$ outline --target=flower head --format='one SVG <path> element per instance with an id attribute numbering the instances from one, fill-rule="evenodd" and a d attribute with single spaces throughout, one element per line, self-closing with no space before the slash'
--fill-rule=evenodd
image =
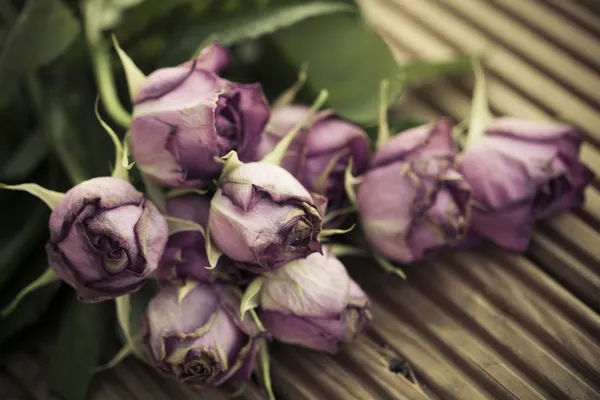
<path id="1" fill-rule="evenodd" d="M 321 231 L 322 217 L 318 206 L 307 190 L 287 171 L 279 166 L 260 162 L 255 162 L 241 165 L 225 176 L 211 203 L 211 210 L 208 223 L 211 237 L 224 254 L 235 261 L 246 264 L 246 268 L 254 272 L 262 272 L 278 268 L 289 261 L 306 256 L 321 249 L 318 236 Z"/>
<path id="2" fill-rule="evenodd" d="M 226 257 L 221 258 L 216 268 L 211 269 L 207 255 L 204 233 L 197 231 L 186 231 L 176 233 L 169 237 L 160 265 L 156 272 L 158 279 L 181 283 L 188 279 L 192 279 L 196 281 L 209 283 L 218 282 L 243 282 L 246 278 L 243 272 L 236 267 L 233 262 Z M 196 223 L 205 228 L 207 228 L 210 200 L 207 196 L 192 194 L 170 198 L 166 203 L 167 211 L 170 216 Z"/>
<path id="3" fill-rule="evenodd" d="M 553 123 L 541 123 L 513 118 L 500 118 L 489 123 L 485 134 L 474 141 L 460 157 L 460 171 L 472 188 L 473 199 L 479 206 L 473 208 L 471 227 L 472 233 L 506 248 L 523 251 L 527 248 L 535 220 L 581 205 L 584 199 L 584 190 L 594 177 L 592 171 L 579 160 L 579 151 L 582 141 L 580 133 L 572 125 Z"/>
<path id="4" fill-rule="evenodd" d="M 260 305 L 262 309 L 261 319 L 266 328 L 277 340 L 287 343 L 296 344 L 316 350 L 335 353 L 341 344 L 351 342 L 356 335 L 365 329 L 371 318 L 368 308 L 368 298 L 360 288 L 349 276 L 344 266 L 331 252 L 326 246 L 323 253 L 314 253 L 303 259 L 292 261 L 279 270 L 267 276 L 262 289 Z"/>
<path id="5" fill-rule="evenodd" d="M 458 171 L 455 162 L 455 148 L 451 135 L 451 124 L 444 119 L 435 123 L 411 129 L 397 135 L 387 142 L 375 155 L 372 169 L 366 173 L 358 189 L 357 197 L 361 225 L 366 237 L 374 248 L 387 257 L 402 263 L 408 263 L 422 259 L 427 253 L 453 244 L 461 239 L 467 231 L 470 208 L 470 188 Z"/>
<path id="6" fill-rule="evenodd" d="M 238 84 L 221 78 L 213 71 L 226 65 L 222 48 L 216 47 L 202 52 L 198 59 L 176 67 L 159 69 L 148 76 L 143 87 L 134 101 L 133 119 L 130 132 L 133 155 L 139 168 L 154 180 L 162 184 L 175 187 L 205 187 L 220 174 L 223 165 L 217 159 L 235 149 L 242 160 L 251 160 L 259 142 L 261 132 L 269 117 L 269 107 L 259 84 Z"/>
<path id="7" fill-rule="evenodd" d="M 251 374 L 261 338 L 264 337 L 250 317 L 241 322 L 237 316 L 239 308 L 239 299 L 228 287 L 220 285 L 199 284 L 188 291 L 183 287 L 172 285 L 165 286 L 149 303 L 142 325 L 143 341 L 149 362 L 166 375 L 170 376 L 181 382 L 187 382 L 204 387 L 216 387 L 229 380 L 248 380 Z"/>
<path id="8" fill-rule="evenodd" d="M 50 238 L 46 247 L 50 266 L 62 279 L 75 289 L 80 300 L 89 302 L 105 300 L 136 291 L 145 283 L 145 279 L 156 269 L 164 249 L 168 234 L 167 223 L 156 207 L 130 184 L 118 178 L 101 177 L 88 180 L 70 189 L 56 206 L 51 214 L 49 223 Z"/>
<path id="9" fill-rule="evenodd" d="M 333 210 L 345 207 L 349 204 L 344 191 L 344 174 L 348 166 L 349 160 L 353 160 L 354 174 L 361 174 L 368 168 L 370 154 L 368 137 L 360 127 L 337 118 L 331 111 L 321 111 L 308 124 L 306 131 L 298 136 L 290 147 L 288 154 L 283 161 L 282 166 L 291 173 L 311 192 L 325 196 L 328 200 L 328 209 Z M 274 108 L 257 151 L 257 157 L 261 158 L 272 150 L 279 141 L 297 124 L 305 120 L 309 111 L 308 107 L 297 105 Z"/>

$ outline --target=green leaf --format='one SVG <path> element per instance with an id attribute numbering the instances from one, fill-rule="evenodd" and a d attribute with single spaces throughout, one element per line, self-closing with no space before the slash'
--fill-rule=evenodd
<path id="1" fill-rule="evenodd" d="M 0 312 L 0 318 L 5 318 L 15 311 L 24 299 L 33 292 L 53 283 L 58 281 L 60 279 L 56 273 L 52 269 L 48 268 L 46 271 L 19 292 L 8 305 L 3 308 Z"/>
<path id="2" fill-rule="evenodd" d="M 110 174 L 110 167 L 114 159 L 112 142 L 96 119 L 94 113 L 94 102 L 97 95 L 96 87 L 90 85 L 89 76 L 69 76 L 66 89 L 64 84 L 48 87 L 43 96 L 45 107 L 43 126 L 50 142 L 57 157 L 66 171 L 72 183 L 78 183 L 96 176 L 106 176 Z M 64 92 L 68 90 L 68 96 Z"/>
<path id="3" fill-rule="evenodd" d="M 305 87 L 313 94 L 327 88 L 330 95 L 328 103 L 342 117 L 366 126 L 376 125 L 378 119 L 379 97 L 379 88 L 381 80 L 386 79 L 390 80 L 389 103 L 396 98 L 401 86 L 399 79 L 401 71 L 385 43 L 370 28 L 357 14 L 337 13 L 309 19 L 273 34 L 274 44 L 286 60 L 298 70 L 304 63 L 308 63 L 308 79 Z"/>
<path id="4" fill-rule="evenodd" d="M 48 64 L 66 51 L 79 34 L 80 26 L 78 22 L 67 7 L 60 0 L 28 0 L 22 12 L 18 17 L 4 43 L 4 47 L 0 57 L 0 82 L 9 82 L 17 77 L 22 76 Z"/>
<path id="5" fill-rule="evenodd" d="M 140 70 L 134 62 L 120 46 L 115 35 L 113 35 L 113 45 L 117 52 L 123 67 L 129 89 L 130 99 L 133 102 L 141 90 L 147 78 L 145 74 Z"/>
<path id="6" fill-rule="evenodd" d="M 59 192 L 47 189 L 37 184 L 32 183 L 28 183 L 16 185 L 7 185 L 0 182 L 0 189 L 22 191 L 27 192 L 43 201 L 50 209 L 54 209 L 60 200 L 64 197 L 64 193 Z"/>
<path id="7" fill-rule="evenodd" d="M 127 40 L 141 34 L 147 29 L 151 29 L 158 24 L 164 23 L 165 18 L 169 22 L 176 22 L 169 19 L 171 12 L 182 10 L 181 14 L 176 15 L 178 21 L 181 22 L 183 16 L 188 17 L 200 14 L 211 4 L 218 0 L 145 0 L 143 3 L 125 11 L 122 16 L 122 20 L 117 29 L 117 37 Z"/>
<path id="8" fill-rule="evenodd" d="M 260 297 L 259 295 L 263 286 L 265 282 L 265 277 L 257 277 L 249 284 L 243 295 L 241 299 L 240 306 L 240 319 L 243 320 L 246 312 L 254 309 L 259 306 Z"/>
<path id="9" fill-rule="evenodd" d="M 48 212 L 47 208 L 41 204 L 31 209 L 27 219 L 25 220 L 20 229 L 16 230 L 4 242 L 0 248 L 0 289 L 6 283 L 16 269 L 19 267 L 22 260 L 31 250 L 33 246 L 37 245 L 42 233 L 47 230 Z"/>
<path id="10" fill-rule="evenodd" d="M 0 319 L 0 343 L 12 338 L 22 330 L 34 324 L 39 320 L 46 317 L 48 308 L 50 301 L 54 296 L 60 286 L 60 282 L 54 282 L 28 295 L 22 300 L 14 311 L 7 317 Z M 47 267 L 45 254 L 41 248 L 39 253 L 27 259 L 27 264 L 22 264 L 28 268 L 15 276 L 8 282 L 8 286 L 2 290 L 2 299 L 0 304 L 4 304 L 13 297 L 18 289 L 26 286 L 32 281 L 36 279 Z"/>
<path id="11" fill-rule="evenodd" d="M 416 81 L 429 79 L 443 74 L 460 73 L 468 71 L 471 68 L 474 57 L 478 57 L 471 55 L 461 55 L 453 59 L 437 61 L 420 61 L 403 65 L 400 68 L 406 75 L 407 80 Z"/>
<path id="12" fill-rule="evenodd" d="M 41 130 L 37 130 L 26 136 L 20 145 L 2 166 L 0 173 L 0 179 L 6 181 L 23 181 L 37 169 L 46 158 L 48 151 L 47 143 Z"/>
<path id="13" fill-rule="evenodd" d="M 165 58 L 173 65 L 187 60 L 195 53 L 200 51 L 205 40 L 209 38 L 224 45 L 229 46 L 245 39 L 251 39 L 275 32 L 283 28 L 291 26 L 312 17 L 356 10 L 354 6 L 342 1 L 308 1 L 300 3 L 268 7 L 229 16 L 213 17 L 199 22 L 176 33 L 171 40 L 170 50 Z"/>
<path id="14" fill-rule="evenodd" d="M 110 338 L 113 327 L 114 317 L 112 302 L 104 302 L 93 304 L 83 303 L 73 298 L 62 319 L 57 341 L 55 345 L 48 371 L 50 388 L 65 400 L 84 400 L 87 395 L 89 384 L 94 373 L 94 369 L 98 366 L 102 358 L 106 357 Z"/>
<path id="15" fill-rule="evenodd" d="M 169 216 L 165 216 L 166 221 L 167 220 L 169 232 L 169 235 L 173 235 L 177 233 L 183 232 L 187 232 L 191 231 L 200 232 L 205 237 L 205 231 L 203 227 L 199 224 L 192 221 L 182 219 L 174 217 Z"/>

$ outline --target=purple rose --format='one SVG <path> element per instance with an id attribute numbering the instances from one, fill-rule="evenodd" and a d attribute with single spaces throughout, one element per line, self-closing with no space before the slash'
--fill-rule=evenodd
<path id="1" fill-rule="evenodd" d="M 365 132 L 359 127 L 335 117 L 331 111 L 324 111 L 317 114 L 311 124 L 309 130 L 299 134 L 289 149 L 289 154 L 284 159 L 282 166 L 291 173 L 311 192 L 320 194 L 328 198 L 328 209 L 333 210 L 349 206 L 344 189 L 344 175 L 351 157 L 354 165 L 354 175 L 362 174 L 368 168 L 370 155 L 369 140 Z M 269 122 L 262 137 L 257 153 L 258 160 L 271 151 L 280 140 L 297 124 L 305 120 L 308 113 L 309 107 L 293 105 L 273 109 Z"/>
<path id="2" fill-rule="evenodd" d="M 535 221 L 561 211 L 580 206 L 584 200 L 584 189 L 594 178 L 592 171 L 579 161 L 578 155 L 582 140 L 580 133 L 572 125 L 553 123 L 541 123 L 513 118 L 500 118 L 488 124 L 485 135 L 477 139 L 460 157 L 460 170 L 472 188 L 473 199 L 478 205 L 472 209 L 471 232 L 506 248 L 521 251 L 527 249 Z"/>
<path id="3" fill-rule="evenodd" d="M 161 184 L 176 187 L 205 187 L 220 174 L 223 165 L 218 159 L 232 150 L 237 152 L 241 160 L 250 161 L 253 157 L 260 139 L 260 135 L 269 117 L 269 108 L 260 84 L 239 84 L 222 79 L 212 71 L 203 68 L 222 68 L 224 61 L 215 55 L 216 50 L 203 52 L 198 59 L 176 67 L 160 69 L 149 75 L 143 87 L 134 102 L 133 119 L 130 131 L 132 153 L 139 168 L 150 177 Z"/>
<path id="4" fill-rule="evenodd" d="M 195 61 L 196 62 L 196 68 L 213 72 L 220 74 L 228 68 L 229 64 L 229 54 L 226 48 L 219 44 L 214 43 L 205 47 Z M 194 61 L 191 61 L 183 65 L 191 65 Z"/>
<path id="5" fill-rule="evenodd" d="M 245 268 L 253 272 L 263 272 L 278 268 L 290 261 L 321 250 L 318 236 L 321 231 L 322 217 L 317 205 L 307 190 L 285 169 L 271 164 L 256 162 L 242 165 L 226 176 L 212 200 L 209 221 L 210 235 L 217 247 L 227 256 L 235 261 L 245 264 Z"/>
<path id="6" fill-rule="evenodd" d="M 260 317 L 265 327 L 277 340 L 287 343 L 299 345 L 320 351 L 335 353 L 341 344 L 351 342 L 357 334 L 363 331 L 371 320 L 371 315 L 368 309 L 368 298 L 358 285 L 350 278 L 343 264 L 325 246 L 323 254 L 315 253 L 304 259 L 292 261 L 277 271 L 268 276 L 262 288 L 260 304 L 262 311 Z"/>
<path id="7" fill-rule="evenodd" d="M 50 238 L 46 248 L 50 267 L 66 282 L 75 289 L 80 300 L 88 302 L 95 302 L 113 298 L 139 290 L 144 285 L 146 279 L 157 267 L 165 246 L 168 234 L 167 223 L 156 207 L 130 184 L 122 179 L 108 177 L 101 177 L 88 180 L 70 189 L 56 206 L 51 215 L 49 222 Z"/>
<path id="8" fill-rule="evenodd" d="M 243 272 L 236 268 L 233 262 L 225 257 L 221 258 L 216 268 L 210 269 L 205 247 L 205 240 L 202 232 L 186 231 L 170 236 L 159 267 L 155 274 L 157 278 L 177 283 L 181 283 L 190 278 L 197 281 L 210 283 L 217 282 L 242 282 L 246 280 Z M 169 215 L 177 218 L 194 222 L 205 228 L 207 227 L 210 204 L 210 198 L 204 196 L 191 194 L 172 198 L 167 201 L 167 211 Z"/>
<path id="9" fill-rule="evenodd" d="M 260 341 L 265 335 L 259 331 L 252 318 L 245 318 L 243 322 L 238 318 L 240 302 L 238 297 L 226 286 L 200 283 L 188 292 L 182 287 L 171 285 L 165 286 L 149 303 L 141 326 L 142 342 L 145 348 L 148 361 L 161 372 L 181 382 L 188 382 L 205 388 L 216 387 L 230 380 L 248 380 L 252 372 Z"/>
<path id="10" fill-rule="evenodd" d="M 410 263 L 424 258 L 429 252 L 452 245 L 461 239 L 467 231 L 470 209 L 470 189 L 455 165 L 456 148 L 451 135 L 452 125 L 447 119 L 434 123 L 410 129 L 393 137 L 376 152 L 372 169 L 365 174 L 362 182 L 358 188 L 357 197 L 361 226 L 366 237 L 372 246 L 384 256 L 401 263 Z"/>

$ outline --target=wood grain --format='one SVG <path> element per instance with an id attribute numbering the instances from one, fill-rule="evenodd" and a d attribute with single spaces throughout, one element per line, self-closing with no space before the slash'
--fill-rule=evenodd
<path id="1" fill-rule="evenodd" d="M 367 333 L 334 357 L 292 347 L 273 346 L 272 378 L 277 397 L 284 400 L 349 399 L 367 400 L 482 399 L 600 399 L 600 184 L 597 180 L 588 191 L 584 207 L 540 223 L 526 255 L 515 255 L 491 248 L 440 256 L 430 262 L 408 267 L 406 282 L 370 266 L 348 263 L 352 274 L 372 298 L 374 323 Z M 574 123 L 587 135 L 581 158 L 600 176 L 600 8 L 595 1 L 539 0 L 361 0 L 367 19 L 392 47 L 395 57 L 401 62 L 412 60 L 439 60 L 466 52 L 486 52 L 486 73 L 492 110 L 497 115 L 507 114 L 542 120 L 564 117 Z M 198 391 L 166 380 L 144 366 L 129 360 L 116 368 L 100 375 L 94 383 L 92 399 L 160 400 L 165 399 L 226 399 L 226 392 Z M 473 79 L 467 75 L 438 79 L 423 86 L 411 87 L 393 111 L 402 115 L 431 119 L 444 115 L 458 122 L 468 116 Z M 45 360 L 38 354 L 22 354 L 9 362 L 0 378 L 0 390 L 29 391 L 28 399 L 44 399 L 44 384 L 38 373 Z M 388 364 L 393 359 L 407 360 L 407 376 L 389 371 Z M 257 400 L 265 398 L 258 386 L 252 382 L 240 399 Z"/>

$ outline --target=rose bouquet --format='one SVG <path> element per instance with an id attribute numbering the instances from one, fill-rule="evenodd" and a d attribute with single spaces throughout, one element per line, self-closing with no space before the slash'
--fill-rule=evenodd
<path id="1" fill-rule="evenodd" d="M 476 87 L 468 132 L 444 118 L 390 134 L 387 116 L 389 100 L 396 97 L 400 84 L 385 77 L 378 86 L 378 131 L 372 144 L 367 124 L 339 110 L 322 89 L 310 107 L 294 101 L 310 73 L 303 68 L 296 83 L 269 103 L 260 83 L 240 83 L 223 77 L 231 63 L 229 49 L 214 41 L 203 47 L 191 61 L 158 69 L 146 76 L 113 40 L 124 71 L 132 108 L 130 116 L 120 105 L 101 67 L 107 51 L 102 39 L 88 32 L 101 96 L 107 116 L 127 129 L 123 141 L 101 117 L 97 104 L 96 117 L 114 143 L 116 154 L 111 176 L 83 179 L 63 193 L 32 183 L 1 186 L 5 189 L 25 191 L 43 200 L 52 211 L 48 219 L 49 238 L 45 247 L 48 269 L 10 298 L 0 313 L 5 321 L 35 292 L 60 280 L 69 285 L 80 303 L 115 303 L 121 349 L 102 369 L 111 367 L 131 354 L 177 382 L 208 388 L 242 384 L 258 369 L 269 397 L 274 398 L 270 382 L 267 343 L 275 341 L 332 354 L 355 339 L 371 322 L 368 297 L 348 273 L 340 258 L 349 254 L 362 257 L 366 268 L 381 267 L 404 278 L 403 267 L 441 252 L 491 243 L 513 251 L 525 251 L 536 220 L 580 205 L 594 173 L 578 160 L 582 137 L 572 125 L 492 117 L 487 107 L 483 75 L 475 59 Z M 83 10 L 91 13 L 93 0 Z"/>

